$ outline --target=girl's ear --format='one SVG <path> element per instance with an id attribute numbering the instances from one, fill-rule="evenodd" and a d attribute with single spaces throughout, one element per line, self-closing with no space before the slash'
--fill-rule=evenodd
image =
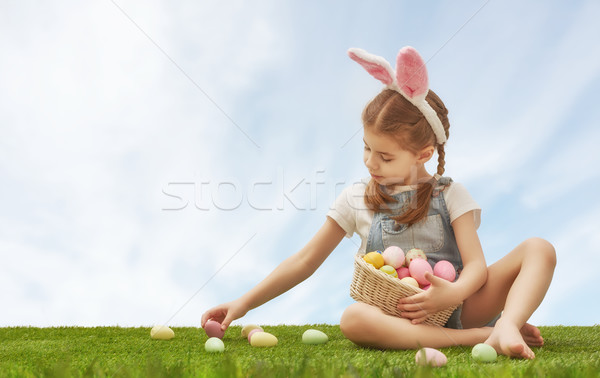
<path id="1" fill-rule="evenodd" d="M 350 58 L 358 63 L 368 72 L 374 77 L 386 85 L 391 85 L 394 81 L 394 71 L 388 62 L 383 58 L 369 53 L 364 50 L 357 48 L 352 48 L 347 51 Z"/>
<path id="2" fill-rule="evenodd" d="M 418 52 L 412 46 L 404 46 L 398 53 L 396 65 L 396 77 L 399 88 L 409 97 L 413 99 L 417 99 L 420 97 L 425 98 L 428 92 L 428 77 L 424 60 L 422 58 Z"/>
<path id="3" fill-rule="evenodd" d="M 424 163 L 430 160 L 433 156 L 434 152 L 434 147 L 432 146 L 428 146 L 430 147 L 426 147 L 420 151 L 418 160 L 423 163 Z"/>

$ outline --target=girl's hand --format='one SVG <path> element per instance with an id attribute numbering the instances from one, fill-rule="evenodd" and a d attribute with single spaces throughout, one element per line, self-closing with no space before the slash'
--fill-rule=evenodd
<path id="1" fill-rule="evenodd" d="M 227 329 L 232 321 L 242 317 L 247 313 L 248 309 L 243 306 L 238 299 L 230 302 L 219 305 L 210 309 L 203 314 L 201 320 L 201 325 L 203 328 L 208 320 L 211 319 L 220 323 L 221 323 L 221 328 L 224 332 Z"/>
<path id="2" fill-rule="evenodd" d="M 413 324 L 418 324 L 424 321 L 432 314 L 456 304 L 460 303 L 460 298 L 456 297 L 453 283 L 441 278 L 437 277 L 426 271 L 425 278 L 432 284 L 426 291 L 401 299 L 397 307 L 402 312 L 401 316 L 411 320 Z"/>

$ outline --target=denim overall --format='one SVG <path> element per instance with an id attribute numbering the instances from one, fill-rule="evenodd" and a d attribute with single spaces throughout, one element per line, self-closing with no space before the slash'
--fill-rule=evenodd
<path id="1" fill-rule="evenodd" d="M 463 266 L 461 256 L 456 241 L 449 214 L 444 197 L 444 188 L 453 181 L 448 177 L 442 177 L 433 192 L 427 218 L 409 227 L 405 225 L 395 223 L 391 216 L 400 214 L 405 204 L 411 200 L 411 196 L 416 193 L 416 190 L 402 192 L 392 196 L 399 202 L 389 204 L 392 213 L 376 212 L 374 216 L 367 240 L 366 251 L 384 250 L 390 246 L 398 246 L 405 252 L 413 248 L 420 248 L 426 253 L 428 261 L 432 266 L 440 260 L 446 260 L 453 264 L 458 275 L 462 270 Z M 460 318 L 462 306 L 459 306 L 452 314 L 445 326 L 449 328 L 462 329 Z"/>

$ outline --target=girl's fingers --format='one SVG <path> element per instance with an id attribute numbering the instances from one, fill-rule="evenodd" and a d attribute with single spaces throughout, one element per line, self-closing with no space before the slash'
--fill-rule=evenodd
<path id="1" fill-rule="evenodd" d="M 402 312 L 402 317 L 405 318 L 413 320 L 423 319 L 427 317 L 427 312 L 423 310 L 420 310 L 416 311 L 410 311 Z"/>
<path id="2" fill-rule="evenodd" d="M 416 319 L 412 319 L 411 322 L 413 324 L 419 324 L 423 322 L 427 319 L 427 315 L 421 317 Z"/>
<path id="3" fill-rule="evenodd" d="M 202 315 L 201 322 L 201 326 L 204 327 L 204 326 L 209 319 L 212 319 L 221 323 L 225 317 L 223 312 L 224 311 L 219 308 L 214 308 L 207 311 Z"/>
<path id="4" fill-rule="evenodd" d="M 423 308 L 421 304 L 417 303 L 413 304 L 401 304 L 396 307 L 401 311 L 414 311 L 423 310 Z"/>
<path id="5" fill-rule="evenodd" d="M 424 299 L 425 293 L 421 293 L 417 294 L 414 294 L 414 295 L 403 298 L 398 301 L 401 304 L 409 304 L 422 302 Z"/>

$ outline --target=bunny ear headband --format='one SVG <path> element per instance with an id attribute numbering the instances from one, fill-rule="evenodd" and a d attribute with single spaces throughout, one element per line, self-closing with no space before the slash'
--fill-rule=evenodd
<path id="1" fill-rule="evenodd" d="M 437 114 L 425 99 L 429 91 L 428 82 L 428 77 L 424 61 L 417 51 L 413 47 L 405 46 L 398 53 L 396 64 L 396 71 L 394 71 L 388 62 L 384 58 L 369 53 L 364 50 L 357 48 L 352 48 L 347 51 L 350 58 L 358 63 L 375 78 L 385 84 L 387 89 L 395 90 L 420 110 L 434 131 L 438 144 L 445 144 L 446 138 L 444 128 Z"/>

